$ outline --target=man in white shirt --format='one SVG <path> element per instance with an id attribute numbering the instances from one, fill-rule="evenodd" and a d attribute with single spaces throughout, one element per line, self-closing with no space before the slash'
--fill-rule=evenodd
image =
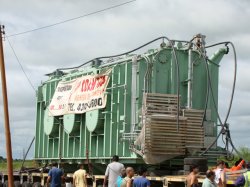
<path id="1" fill-rule="evenodd" d="M 224 161 L 220 160 L 218 161 L 217 162 L 216 169 L 214 170 L 215 174 L 215 178 L 214 180 L 218 187 L 225 187 L 226 185 L 225 175 L 224 168 Z"/>
<path id="2" fill-rule="evenodd" d="M 107 182 L 108 179 L 108 187 L 114 187 L 116 186 L 116 182 L 119 175 L 121 175 L 122 168 L 123 169 L 124 169 L 124 165 L 118 162 L 119 161 L 119 157 L 116 155 L 114 155 L 112 159 L 112 163 L 109 164 L 106 169 L 105 176 L 104 180 L 103 187 L 105 187 L 105 186 Z"/>

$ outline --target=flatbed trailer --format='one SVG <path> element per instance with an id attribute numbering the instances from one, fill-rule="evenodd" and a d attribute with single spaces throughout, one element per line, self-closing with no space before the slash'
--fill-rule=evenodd
<path id="1" fill-rule="evenodd" d="M 14 181 L 15 179 L 14 186 L 17 187 L 21 187 L 19 186 L 26 187 L 37 187 L 46 186 L 46 182 L 48 175 L 48 173 L 30 172 L 32 173 L 23 173 L 15 172 L 14 175 Z M 186 175 L 168 175 L 164 176 L 150 176 L 146 177 L 150 180 L 152 187 L 156 186 L 159 187 L 173 187 L 186 186 Z M 88 174 L 87 178 L 88 186 L 97 187 L 98 187 L 102 186 L 104 178 L 104 175 L 97 175 L 89 176 Z M 227 172 L 226 174 L 227 182 L 227 186 L 234 186 L 235 181 L 237 177 L 247 171 L 245 170 L 239 170 L 241 171 L 231 172 Z M 0 176 L 0 186 L 7 187 L 6 185 L 7 183 L 8 177 L 7 173 L 2 173 Z M 73 173 L 69 173 L 65 176 L 67 181 L 64 185 L 68 187 L 72 186 L 73 177 Z M 205 178 L 205 175 L 201 175 L 198 179 L 198 183 L 202 183 Z"/>

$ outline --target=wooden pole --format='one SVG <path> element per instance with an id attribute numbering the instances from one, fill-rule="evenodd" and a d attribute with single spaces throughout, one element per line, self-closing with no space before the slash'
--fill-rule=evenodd
<path id="1" fill-rule="evenodd" d="M 11 139 L 9 123 L 8 103 L 7 90 L 6 82 L 5 67 L 4 61 L 3 46 L 3 39 L 2 35 L 4 35 L 4 26 L 0 25 L 0 70 L 1 74 L 2 90 L 3 99 L 4 115 L 4 124 L 5 128 L 6 146 L 7 160 L 8 178 L 8 187 L 13 187 L 14 184 L 13 179 L 13 171 L 12 158 Z"/>

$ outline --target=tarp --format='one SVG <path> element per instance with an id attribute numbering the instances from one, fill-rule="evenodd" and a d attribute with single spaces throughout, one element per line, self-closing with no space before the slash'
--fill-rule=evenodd
<path id="1" fill-rule="evenodd" d="M 107 96 L 105 93 L 109 80 L 109 76 L 111 69 L 103 73 L 94 75 L 89 75 L 78 78 L 68 81 L 61 81 L 59 82 L 55 91 L 51 102 L 49 106 L 50 116 L 58 116 L 68 114 L 80 114 L 84 113 L 88 111 L 104 108 L 106 105 L 107 100 Z"/>

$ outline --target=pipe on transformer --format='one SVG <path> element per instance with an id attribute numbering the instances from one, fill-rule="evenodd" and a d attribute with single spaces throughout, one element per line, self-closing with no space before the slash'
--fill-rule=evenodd
<path id="1" fill-rule="evenodd" d="M 134 132 L 135 128 L 136 120 L 136 99 L 137 83 L 137 71 L 138 67 L 137 62 L 137 56 L 134 56 L 132 60 L 132 74 L 131 91 L 131 133 Z"/>
<path id="2" fill-rule="evenodd" d="M 226 47 L 222 48 L 221 48 L 217 51 L 210 57 L 209 58 L 209 62 L 215 65 L 219 65 L 219 64 L 222 59 L 224 55 L 228 53 L 228 48 L 224 48 Z"/>
<path id="3" fill-rule="evenodd" d="M 192 49 L 191 46 L 188 52 L 188 82 L 187 97 L 187 108 L 192 108 L 192 90 L 193 74 L 193 70 L 192 55 Z"/>

